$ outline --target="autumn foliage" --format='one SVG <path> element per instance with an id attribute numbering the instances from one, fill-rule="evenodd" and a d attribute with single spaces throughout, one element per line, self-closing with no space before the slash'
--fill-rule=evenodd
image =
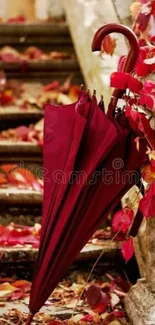
<path id="1" fill-rule="evenodd" d="M 139 39 L 140 50 L 139 57 L 135 65 L 134 71 L 130 74 L 121 72 L 126 58 L 124 55 L 119 59 L 118 67 L 118 71 L 111 74 L 111 86 L 125 91 L 124 100 L 124 112 L 132 132 L 137 136 L 136 138 L 137 150 L 141 150 L 142 139 L 145 139 L 148 149 L 146 153 L 147 157 L 146 163 L 141 168 L 141 180 L 145 190 L 145 194 L 139 202 L 139 209 L 145 218 L 149 218 L 155 216 L 155 77 L 155 13 L 155 0 L 140 0 L 132 2 L 131 11 L 133 18 L 133 29 Z M 125 259 L 127 262 L 132 256 L 134 251 L 133 246 L 133 238 L 128 235 L 134 219 L 134 207 L 131 206 L 119 211 L 113 216 L 112 225 L 113 232 L 123 232 L 126 236 L 126 240 L 122 246 L 122 252 Z"/>

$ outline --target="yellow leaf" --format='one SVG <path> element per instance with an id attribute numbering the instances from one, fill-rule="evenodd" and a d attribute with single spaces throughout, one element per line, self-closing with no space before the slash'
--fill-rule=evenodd
<path id="1" fill-rule="evenodd" d="M 144 180 L 146 182 L 150 184 L 151 183 L 155 180 L 155 172 L 152 172 L 149 164 L 145 165 L 142 169 L 142 177 Z"/>
<path id="2" fill-rule="evenodd" d="M 111 325 L 120 325 L 122 324 L 118 321 L 117 320 L 113 321 L 110 323 L 108 324 Z"/>
<path id="3" fill-rule="evenodd" d="M 133 2 L 130 7 L 130 9 L 132 17 L 136 17 L 141 8 L 141 3 L 138 1 L 134 2 Z"/>
<path id="4" fill-rule="evenodd" d="M 155 151 L 150 151 L 149 155 L 149 159 L 152 160 L 152 159 L 155 160 Z"/>
<path id="5" fill-rule="evenodd" d="M 78 314 L 76 315 L 71 318 L 74 323 L 78 323 L 84 316 L 84 314 Z M 116 323 L 116 325 L 117 325 L 117 324 Z"/>
<path id="6" fill-rule="evenodd" d="M 0 284 L 0 298 L 4 297 L 13 292 L 17 290 L 16 287 L 13 286 L 6 282 L 7 283 L 4 283 Z"/>

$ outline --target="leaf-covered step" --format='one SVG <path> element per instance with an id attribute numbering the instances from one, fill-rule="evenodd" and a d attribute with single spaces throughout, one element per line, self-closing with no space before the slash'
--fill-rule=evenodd
<path id="1" fill-rule="evenodd" d="M 50 50 L 48 49 L 59 50 L 71 50 L 72 52 L 73 46 L 72 41 L 70 36 L 69 29 L 65 21 L 60 23 L 36 23 L 30 24 L 24 23 L 20 23 L 20 29 L 18 24 L 14 23 L 10 24 L 0 24 L 0 46 L 10 45 L 15 47 L 20 50 L 24 50 L 28 46 L 38 46 L 43 49 Z"/>
<path id="2" fill-rule="evenodd" d="M 105 271 L 104 261 L 101 261 L 96 267 L 93 273 L 89 278 L 89 281 L 87 280 L 94 262 L 80 265 L 80 264 L 70 268 L 65 276 L 52 293 L 40 311 L 34 316 L 33 324 L 45 323 L 51 325 L 64 325 L 63 319 L 66 325 L 75 324 L 80 325 L 81 323 L 86 325 L 101 324 L 106 321 L 105 324 L 114 325 L 127 325 L 129 324 L 124 307 L 124 297 L 131 286 L 131 284 L 127 282 L 123 275 L 123 268 L 120 272 L 116 269 L 112 270 L 109 266 Z M 13 324 L 19 321 L 25 323 L 28 310 L 29 298 L 31 287 L 31 282 L 15 276 L 14 277 L 0 278 L 0 295 L 2 302 L 2 307 L 0 304 L 0 314 L 3 318 L 2 325 L 4 320 L 4 325 L 8 319 Z M 91 294 L 91 288 L 96 290 L 94 296 L 94 290 Z"/>
<path id="3" fill-rule="evenodd" d="M 116 241 L 112 242 L 111 240 L 103 240 L 101 244 L 99 245 L 87 244 L 76 258 L 76 262 L 78 262 L 90 260 L 96 260 L 103 251 L 103 255 L 102 257 L 105 263 L 111 264 L 115 264 L 118 260 L 122 263 L 121 251 L 120 248 L 120 243 Z M 22 265 L 24 262 L 23 266 L 30 263 L 35 263 L 35 261 L 37 257 L 38 250 L 39 249 L 28 246 L 28 245 L 24 247 L 5 247 L 5 250 L 1 245 L 0 250 L 0 257 L 1 255 L 0 264 L 0 272 L 4 272 L 6 268 L 6 263 L 11 265 L 12 265 L 12 268 Z"/>
<path id="4" fill-rule="evenodd" d="M 22 162 L 20 161 L 29 162 L 35 162 L 42 163 L 42 147 L 34 143 L 29 142 L 25 142 L 19 141 L 21 142 L 16 142 L 0 141 L 0 162 L 11 162 L 9 161 L 16 162 Z"/>
<path id="5" fill-rule="evenodd" d="M 10 105 L 12 106 L 4 107 L 0 106 L 0 114 L 1 128 L 12 126 L 18 126 L 16 125 L 27 123 L 27 124 L 38 121 L 40 119 L 43 117 L 44 111 L 41 109 L 34 108 L 25 110 L 21 109 L 15 105 Z"/>
<path id="6" fill-rule="evenodd" d="M 31 190 L 17 188 L 13 187 L 8 187 L 10 188 L 0 188 L 0 204 L 2 205 L 11 206 L 11 205 L 23 207 L 27 205 L 30 206 L 40 206 L 42 203 L 42 197 L 43 199 L 42 193 L 41 191 Z"/>
<path id="7" fill-rule="evenodd" d="M 73 73 L 73 82 L 77 84 L 82 84 L 83 80 L 79 67 L 77 60 L 71 59 L 70 60 L 60 61 L 48 60 L 44 61 L 20 62 L 13 62 L 9 63 L 5 62 L 0 62 L 0 70 L 4 70 L 8 79 L 18 79 L 31 82 L 36 81 L 40 82 L 41 79 L 43 83 L 50 82 L 56 80 L 58 80 L 63 83 L 70 73 Z"/>

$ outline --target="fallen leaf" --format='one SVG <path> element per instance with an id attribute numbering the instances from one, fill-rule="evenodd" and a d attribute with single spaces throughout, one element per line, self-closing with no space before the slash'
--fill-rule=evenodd
<path id="1" fill-rule="evenodd" d="M 20 291 L 16 291 L 18 292 L 13 292 L 11 295 L 9 300 L 13 301 L 22 299 L 24 296 L 24 292 Z"/>
<path id="2" fill-rule="evenodd" d="M 25 292 L 29 292 L 31 288 L 31 283 L 25 280 L 20 280 L 13 282 L 13 286 L 17 288 L 21 289 Z"/>
<path id="3" fill-rule="evenodd" d="M 10 283 L 6 283 L 8 282 L 1 284 L 0 285 L 0 298 L 4 298 L 5 297 L 11 293 L 17 290 L 14 286 L 10 285 Z"/>
<path id="4" fill-rule="evenodd" d="M 110 301 L 112 309 L 120 302 L 120 298 L 118 297 L 119 296 L 114 293 L 112 292 L 110 293 L 111 299 L 111 303 Z"/>
<path id="5" fill-rule="evenodd" d="M 8 182 L 6 176 L 4 174 L 0 173 L 0 184 L 3 185 L 1 184 L 6 184 Z"/>
<path id="6" fill-rule="evenodd" d="M 105 307 L 106 308 L 110 301 L 110 299 L 105 292 L 102 292 L 101 288 L 99 286 L 95 285 L 90 285 L 86 292 L 86 296 L 87 300 L 88 303 L 91 307 L 96 309 L 96 307 L 99 307 L 97 306 L 103 304 Z"/>
<path id="7" fill-rule="evenodd" d="M 12 170 L 16 169 L 18 166 L 19 165 L 13 164 L 2 164 L 0 167 L 0 169 L 6 173 L 8 173 Z"/>

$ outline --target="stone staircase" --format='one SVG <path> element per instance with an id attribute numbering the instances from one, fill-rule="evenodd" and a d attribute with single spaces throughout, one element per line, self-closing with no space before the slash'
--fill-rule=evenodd
<path id="1" fill-rule="evenodd" d="M 35 87 L 37 83 L 47 83 L 57 79 L 61 84 L 72 72 L 73 76 L 72 84 L 81 84 L 83 80 L 82 74 L 78 63 L 69 31 L 66 21 L 61 23 L 21 24 L 20 26 L 12 24 L 10 25 L 0 25 L 0 47 L 6 46 L 10 46 L 20 51 L 24 50 L 29 46 L 34 46 L 38 47 L 46 52 L 51 51 L 57 51 L 68 52 L 72 54 L 73 58 L 59 61 L 54 60 L 48 61 L 35 61 L 26 63 L 25 69 L 21 69 L 23 63 L 19 62 L 8 63 L 0 61 L 0 70 L 4 71 L 8 80 L 14 79 L 23 81 L 29 83 L 30 88 Z M 41 221 L 42 198 L 41 192 L 11 188 L 7 189 L 1 187 L 0 192 L 0 224 L 6 225 L 12 222 L 19 224 L 33 225 L 35 223 Z M 23 142 L 12 142 L 7 141 L 0 141 L 0 164 L 13 163 L 23 163 L 24 167 L 31 166 L 35 172 L 36 168 L 42 168 L 42 148 L 35 144 Z M 0 247 L 0 272 L 7 273 L 9 269 L 21 269 L 22 264 L 26 268 L 34 264 L 37 254 L 37 249 L 27 248 L 14 248 L 12 247 L 6 248 Z M 11 127 L 30 124 L 38 121 L 42 118 L 44 114 L 43 110 L 33 107 L 33 110 L 20 110 L 16 105 L 7 107 L 0 107 L 0 130 L 6 130 Z M 88 259 L 96 259 L 104 249 L 105 264 L 108 261 L 113 264 L 120 255 L 120 244 L 117 242 L 113 242 L 106 240 L 100 246 L 89 244 L 86 246 L 77 258 L 77 261 Z"/>

